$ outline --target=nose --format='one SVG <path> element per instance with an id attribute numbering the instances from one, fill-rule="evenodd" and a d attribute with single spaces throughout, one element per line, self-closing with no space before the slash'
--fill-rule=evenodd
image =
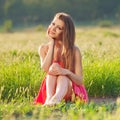
<path id="1" fill-rule="evenodd" d="M 54 25 L 52 28 L 53 31 L 56 31 L 56 27 Z"/>
<path id="2" fill-rule="evenodd" d="M 53 31 L 56 31 L 56 26 L 55 25 L 51 27 Z"/>

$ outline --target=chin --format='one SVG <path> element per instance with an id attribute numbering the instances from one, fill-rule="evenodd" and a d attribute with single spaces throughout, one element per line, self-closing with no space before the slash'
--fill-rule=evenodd
<path id="1" fill-rule="evenodd" d="M 50 37 L 54 39 L 56 38 L 56 37 L 50 34 L 49 35 Z"/>

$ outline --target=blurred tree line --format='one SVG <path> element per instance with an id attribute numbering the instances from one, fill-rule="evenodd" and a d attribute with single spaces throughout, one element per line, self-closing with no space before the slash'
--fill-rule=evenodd
<path id="1" fill-rule="evenodd" d="M 0 24 L 1 24 L 6 20 L 11 20 L 14 24 L 37 23 L 47 22 L 51 20 L 56 12 L 61 12 L 61 11 L 69 13 L 74 19 L 76 21 L 89 21 L 101 19 L 113 19 L 120 20 L 120 0 L 0 0 Z"/>

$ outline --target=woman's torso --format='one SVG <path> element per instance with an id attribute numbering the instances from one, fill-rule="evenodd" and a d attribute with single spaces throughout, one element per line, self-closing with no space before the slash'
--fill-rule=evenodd
<path id="1" fill-rule="evenodd" d="M 61 47 L 56 47 L 54 45 L 53 56 L 52 56 L 52 61 L 56 61 L 56 62 L 62 62 L 62 64 L 64 64 L 64 56 L 62 55 L 62 46 Z M 47 53 L 49 51 L 49 43 L 45 45 L 45 53 L 47 55 Z M 75 51 L 76 51 L 76 46 L 74 46 L 74 52 L 73 52 L 75 54 Z M 75 57 L 73 62 L 75 62 Z M 75 55 L 72 55 L 75 56 Z M 75 68 L 72 68 L 75 69 Z M 75 64 L 75 63 L 74 63 Z M 73 67 L 74 67 L 74 66 Z M 74 71 L 74 70 L 73 71 Z"/>

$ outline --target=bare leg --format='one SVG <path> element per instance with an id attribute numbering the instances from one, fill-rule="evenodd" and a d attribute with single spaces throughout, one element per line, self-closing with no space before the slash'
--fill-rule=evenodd
<path id="1" fill-rule="evenodd" d="M 54 94 L 55 94 L 56 82 L 57 77 L 56 76 L 48 75 L 47 74 L 46 83 L 46 93 L 47 97 L 45 103 L 46 105 Z"/>
<path id="2" fill-rule="evenodd" d="M 49 103 L 50 104 L 52 105 L 58 103 L 67 95 L 69 91 L 68 92 L 70 85 L 70 81 L 68 77 L 64 76 L 60 76 L 57 78 L 57 82 L 56 91 L 54 95 L 51 99 Z M 72 90 L 72 87 L 71 88 Z"/>

